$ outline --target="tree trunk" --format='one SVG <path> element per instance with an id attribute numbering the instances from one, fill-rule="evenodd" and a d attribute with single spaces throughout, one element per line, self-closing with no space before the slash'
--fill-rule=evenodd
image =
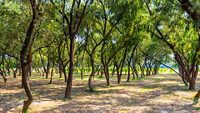
<path id="1" fill-rule="evenodd" d="M 94 77 L 95 71 L 94 61 L 93 57 L 94 53 L 90 53 L 92 54 L 89 54 L 90 58 L 90 62 L 92 67 L 92 70 L 88 80 L 88 85 L 91 93 L 92 92 L 94 91 L 94 89 L 92 85 L 92 77 Z"/>
<path id="2" fill-rule="evenodd" d="M 104 72 L 107 84 L 107 86 L 110 86 L 110 81 L 109 78 L 110 80 L 109 74 L 109 70 L 107 65 L 105 65 L 104 68 Z"/>
<path id="3" fill-rule="evenodd" d="M 62 71 L 63 69 L 64 78 L 65 80 L 63 81 L 67 82 L 67 74 L 64 66 L 63 68 Z"/>
<path id="4" fill-rule="evenodd" d="M 52 83 L 54 72 L 54 70 L 52 66 L 51 71 L 51 75 L 49 84 L 53 84 Z"/>
<path id="5" fill-rule="evenodd" d="M 158 69 L 160 68 L 154 68 L 154 72 L 153 75 L 157 75 L 158 73 Z"/>
<path id="6" fill-rule="evenodd" d="M 46 79 L 48 79 L 49 74 L 49 70 L 45 72 L 46 74 Z"/>
<path id="7" fill-rule="evenodd" d="M 100 69 L 101 73 L 100 78 L 104 77 L 103 76 L 104 70 L 102 66 L 101 67 L 101 71 Z"/>
<path id="8" fill-rule="evenodd" d="M 195 96 L 193 100 L 194 101 L 193 105 L 196 105 L 197 104 L 200 97 L 200 89 Z"/>
<path id="9" fill-rule="evenodd" d="M 133 76 L 132 80 L 136 80 L 134 79 L 138 78 L 138 74 L 137 70 L 134 65 L 132 67 L 131 65 L 132 74 L 132 78 Z"/>
<path id="10" fill-rule="evenodd" d="M 0 70 L 0 74 L 3 78 L 5 84 L 7 81 L 6 75 L 5 77 L 2 71 L 3 70 Z"/>
<path id="11" fill-rule="evenodd" d="M 32 57 L 31 50 L 34 39 L 32 35 L 33 35 L 35 27 L 36 27 L 37 19 L 39 19 L 39 17 L 38 12 L 39 14 L 37 7 L 39 7 L 36 2 L 35 0 L 30 0 L 31 4 L 30 2 L 32 9 L 32 20 L 31 20 L 28 28 L 26 34 L 25 40 L 24 40 L 22 48 L 20 52 L 20 58 L 22 74 L 22 85 L 25 90 L 26 94 L 28 98 L 28 99 L 24 101 L 24 103 L 22 111 L 23 113 L 27 113 L 28 111 L 28 109 L 33 100 L 33 98 L 29 84 L 28 80 L 29 66 L 31 65 Z"/>
<path id="12" fill-rule="evenodd" d="M 98 67 L 97 71 L 98 69 L 97 73 L 98 77 L 100 75 L 101 67 Z"/>
<path id="13" fill-rule="evenodd" d="M 23 62 L 21 63 L 22 75 L 22 85 L 25 90 L 26 94 L 28 98 L 29 99 L 24 101 L 23 110 L 22 109 L 23 113 L 27 112 L 28 109 L 33 100 L 33 98 L 30 87 L 28 81 L 28 66 L 30 66 L 26 64 L 28 63 Z"/>
<path id="14" fill-rule="evenodd" d="M 146 67 L 146 76 L 149 76 L 149 68 Z"/>
<path id="15" fill-rule="evenodd" d="M 113 67 L 112 74 L 112 78 L 114 76 L 115 72 L 115 64 Z"/>
<path id="16" fill-rule="evenodd" d="M 19 68 L 18 65 L 14 68 L 16 69 L 12 68 L 11 69 L 13 73 L 13 77 L 16 78 L 17 78 L 17 72 Z"/>
<path id="17" fill-rule="evenodd" d="M 128 71 L 127 80 L 125 81 L 129 82 L 130 80 L 130 72 L 131 70 L 130 66 L 130 62 L 128 62 Z"/>
<path id="18" fill-rule="evenodd" d="M 21 76 L 22 75 L 22 71 L 20 67 L 19 70 L 19 72 L 18 76 Z"/>
<path id="19" fill-rule="evenodd" d="M 117 76 L 118 80 L 118 84 L 120 84 L 121 80 L 121 74 L 119 74 L 118 78 Z"/>
<path id="20" fill-rule="evenodd" d="M 50 69 L 48 66 L 47 69 L 45 73 L 46 73 L 46 79 L 50 78 L 49 77 L 49 73 Z"/>
<path id="21" fill-rule="evenodd" d="M 115 64 L 117 72 L 117 82 L 119 85 L 121 77 L 120 73 L 120 69 L 118 64 L 116 62 Z"/>
<path id="22" fill-rule="evenodd" d="M 70 60 L 68 77 L 67 81 L 67 85 L 65 93 L 65 98 L 71 98 L 71 94 L 72 82 L 73 73 L 74 67 L 74 42 L 75 38 L 74 40 L 75 36 L 70 36 L 70 55 L 69 53 Z"/>
<path id="23" fill-rule="evenodd" d="M 61 63 L 59 63 L 59 75 L 61 79 L 62 77 L 62 70 Z"/>
<path id="24" fill-rule="evenodd" d="M 189 90 L 195 90 L 195 85 L 196 79 L 191 79 L 189 82 Z"/>
<path id="25" fill-rule="evenodd" d="M 196 68 L 192 71 L 194 72 L 191 72 L 191 79 L 189 81 L 189 90 L 195 90 L 196 79 L 198 74 L 198 69 L 199 71 L 198 67 L 198 63 L 195 67 Z"/>
<path id="26" fill-rule="evenodd" d="M 35 68 L 35 70 L 41 77 L 42 75 L 42 71 L 41 73 L 39 68 Z M 20 70 L 20 72 L 21 72 L 21 71 Z"/>
<path id="27" fill-rule="evenodd" d="M 141 77 L 142 79 L 144 76 L 144 68 L 140 65 Z"/>
<path id="28" fill-rule="evenodd" d="M 124 54 L 120 63 L 119 69 L 120 67 L 120 73 L 118 79 L 118 83 L 122 82 L 121 81 L 121 77 L 123 73 L 123 69 L 125 61 L 128 48 L 126 47 Z"/>
<path id="29" fill-rule="evenodd" d="M 92 71 L 90 75 L 88 80 L 88 84 L 90 92 L 93 92 L 94 90 L 93 86 L 92 85 L 92 77 L 93 77 L 95 72 L 94 71 L 94 64 L 92 67 Z"/>
<path id="30" fill-rule="evenodd" d="M 137 69 L 135 67 L 134 69 L 133 78 L 134 76 L 134 72 L 136 76 L 138 78 L 139 78 Z"/>
<path id="31" fill-rule="evenodd" d="M 94 91 L 92 84 L 92 73 L 94 72 L 92 72 L 89 77 L 88 82 L 89 91 L 92 92 Z"/>
<path id="32" fill-rule="evenodd" d="M 83 67 L 81 70 L 81 80 L 83 80 Z"/>
<path id="33" fill-rule="evenodd" d="M 46 70 L 46 79 L 48 79 L 49 78 L 50 68 L 51 65 L 49 56 L 48 54 L 48 58 Z"/>
<path id="34" fill-rule="evenodd" d="M 33 98 L 30 87 L 29 82 L 30 67 L 32 60 L 32 53 L 31 49 L 32 51 L 31 47 L 32 49 L 31 44 L 31 39 L 29 43 L 26 43 L 24 44 L 27 46 L 23 46 L 21 51 L 20 54 L 21 65 L 22 73 L 22 86 L 25 90 L 26 94 L 28 98 L 29 99 L 24 101 L 23 110 L 22 109 L 23 113 L 28 111 L 28 109 L 33 100 Z M 26 40 L 24 41 L 26 42 Z M 27 51 L 29 52 L 26 52 Z"/>
<path id="35" fill-rule="evenodd" d="M 18 77 L 17 76 L 17 72 L 15 70 L 13 73 L 14 78 Z"/>
<path id="36" fill-rule="evenodd" d="M 32 75 L 32 68 L 31 64 L 29 64 L 28 69 L 28 74 L 30 78 Z"/>

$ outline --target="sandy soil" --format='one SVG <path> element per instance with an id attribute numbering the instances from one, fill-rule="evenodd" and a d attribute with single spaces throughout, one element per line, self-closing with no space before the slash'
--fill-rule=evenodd
<path id="1" fill-rule="evenodd" d="M 63 100 L 65 88 L 65 84 L 62 79 L 54 80 L 53 84 L 49 84 L 49 80 L 43 79 L 31 79 L 30 83 L 31 85 L 32 92 L 34 96 L 34 101 L 30 107 L 30 113 L 94 113 L 196 113 L 200 112 L 200 103 L 194 104 L 193 100 L 192 100 L 196 92 L 197 91 L 187 91 L 187 87 L 185 87 L 180 78 L 176 75 L 157 75 L 155 76 L 151 76 L 141 80 L 136 80 L 129 82 L 123 82 L 120 84 L 116 84 L 116 79 L 112 79 L 111 86 L 109 87 L 106 86 L 105 80 L 94 80 L 93 83 L 95 86 L 95 92 L 91 93 L 87 91 L 87 84 L 86 80 L 82 81 L 77 79 L 73 81 L 74 85 L 72 95 L 73 95 L 72 99 L 68 100 Z M 24 90 L 21 87 L 21 83 L 20 79 L 8 79 L 8 83 L 5 84 L 0 77 L 0 113 L 19 113 L 22 107 L 23 101 L 25 98 Z M 197 89 L 200 89 L 200 78 L 197 81 Z"/>

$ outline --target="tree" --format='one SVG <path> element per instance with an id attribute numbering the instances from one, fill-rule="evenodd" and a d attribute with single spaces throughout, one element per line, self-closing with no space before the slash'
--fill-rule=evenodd
<path id="1" fill-rule="evenodd" d="M 60 4 L 59 3 L 57 7 L 57 4 L 52 0 L 51 1 L 51 3 L 57 8 L 63 19 L 62 26 L 63 26 L 64 34 L 67 40 L 68 36 L 69 38 L 69 70 L 67 82 L 67 85 L 65 93 L 65 98 L 71 98 L 72 79 L 73 75 L 74 65 L 74 60 L 75 40 L 76 36 L 81 24 L 86 12 L 86 8 L 88 7 L 89 1 L 89 0 L 84 1 L 80 0 L 75 0 L 68 2 L 65 0 Z M 70 7 L 66 7 L 67 4 L 70 4 Z M 69 9 L 69 13 L 68 11 Z"/>
<path id="2" fill-rule="evenodd" d="M 29 107 L 33 100 L 33 97 L 31 91 L 30 86 L 28 82 L 28 78 L 29 66 L 31 64 L 32 60 L 32 55 L 31 53 L 32 49 L 32 45 L 34 41 L 34 36 L 33 38 L 34 31 L 36 27 L 37 23 L 39 20 L 41 16 L 41 9 L 40 2 L 35 0 L 30 0 L 31 7 L 32 13 L 32 17 L 27 30 L 25 38 L 23 43 L 22 48 L 20 52 L 20 58 L 22 73 L 22 84 L 25 90 L 26 94 L 28 98 L 24 103 L 22 112 L 24 113 L 27 112 Z"/>
<path id="3" fill-rule="evenodd" d="M 158 1 L 153 3 L 156 7 L 152 8 L 150 7 L 149 3 L 146 3 L 147 8 L 149 12 L 151 18 L 155 20 L 155 22 L 153 22 L 153 27 L 154 31 L 150 30 L 151 33 L 156 37 L 166 43 L 167 46 L 173 51 L 175 58 L 175 59 L 178 64 L 181 71 L 180 72 L 181 77 L 185 84 L 187 85 L 186 81 L 187 82 L 189 83 L 189 90 L 194 90 L 195 88 L 195 83 L 197 75 L 198 69 L 199 55 L 198 57 L 199 51 L 199 44 L 198 38 L 199 36 L 197 32 L 196 33 L 196 28 L 193 27 L 194 23 L 189 23 L 189 18 L 184 13 L 180 13 L 180 9 L 177 9 L 177 5 L 171 4 L 166 7 L 161 7 L 167 3 L 167 1 L 160 2 Z M 157 15 L 160 13 L 166 13 L 167 16 L 161 15 Z M 170 19 L 171 17 L 171 21 L 167 21 Z M 187 43 L 189 42 L 187 41 L 191 42 L 193 43 Z M 169 11 L 169 10 L 173 10 L 174 11 Z M 174 9 L 175 10 L 177 11 L 175 13 Z M 196 46 L 191 46 L 191 45 L 195 45 Z"/>

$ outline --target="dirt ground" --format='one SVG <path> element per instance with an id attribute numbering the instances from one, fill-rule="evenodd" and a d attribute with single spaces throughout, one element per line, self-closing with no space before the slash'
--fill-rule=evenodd
<path id="1" fill-rule="evenodd" d="M 97 79 L 92 82 L 95 86 L 95 92 L 92 93 L 88 92 L 87 85 L 87 80 L 82 81 L 79 79 L 74 80 L 73 83 L 72 99 L 68 100 L 63 100 L 66 85 L 62 79 L 54 79 L 53 84 L 49 84 L 49 80 L 44 79 L 32 78 L 30 82 L 32 91 L 34 97 L 34 101 L 30 107 L 29 113 L 94 113 L 196 113 L 200 112 L 200 103 L 194 103 L 192 99 L 197 91 L 188 91 L 187 89 L 181 81 L 181 79 L 176 75 L 157 75 L 155 76 L 151 76 L 144 79 L 131 81 L 132 82 L 122 82 L 121 84 L 117 84 L 114 77 L 111 82 L 111 86 L 107 87 L 104 79 Z M 19 113 L 21 110 L 23 101 L 25 98 L 24 90 L 21 87 L 21 83 L 20 78 L 16 79 L 8 79 L 8 83 L 4 84 L 2 78 L 0 78 L 0 113 Z M 200 78 L 197 81 L 197 89 L 200 89 Z"/>

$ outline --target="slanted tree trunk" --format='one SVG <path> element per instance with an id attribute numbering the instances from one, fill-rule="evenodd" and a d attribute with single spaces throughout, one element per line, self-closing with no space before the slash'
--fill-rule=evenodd
<path id="1" fill-rule="evenodd" d="M 97 74 L 99 77 L 101 70 L 101 66 L 99 67 L 98 65 L 97 70 Z"/>
<path id="2" fill-rule="evenodd" d="M 90 61 L 92 68 L 92 70 L 88 80 L 88 84 L 90 92 L 93 92 L 94 90 L 94 89 L 92 85 L 92 77 L 93 77 L 95 73 L 94 60 L 92 54 L 93 56 L 93 52 L 90 56 Z"/>
<path id="3" fill-rule="evenodd" d="M 7 75 L 5 67 L 5 60 L 4 62 L 5 58 L 5 54 L 4 54 L 0 57 L 2 57 L 1 62 L 1 63 L 3 67 L 1 70 L 1 71 L 3 78 L 6 78 Z M 6 80 L 8 79 L 3 79 Z"/>
<path id="4" fill-rule="evenodd" d="M 132 73 L 132 80 L 133 80 L 139 77 L 138 74 L 138 72 L 135 66 L 134 67 L 134 63 L 131 67 Z"/>
<path id="5" fill-rule="evenodd" d="M 131 66 L 130 61 L 128 61 L 128 71 L 127 80 L 125 81 L 129 82 L 130 80 L 130 76 L 131 68 L 130 64 Z"/>
<path id="6" fill-rule="evenodd" d="M 67 82 L 67 73 L 65 68 L 67 67 L 63 66 L 62 65 L 63 69 L 62 68 L 63 71 L 65 82 Z"/>
<path id="7" fill-rule="evenodd" d="M 37 75 L 42 76 L 42 73 L 39 68 L 35 68 L 35 71 L 39 74 Z"/>
<path id="8" fill-rule="evenodd" d="M 21 76 L 22 74 L 21 66 L 20 64 L 19 73 L 18 71 L 18 76 Z"/>
<path id="9" fill-rule="evenodd" d="M 116 61 L 115 64 L 117 75 L 117 83 L 121 82 L 120 81 L 120 64 L 116 64 L 118 63 Z"/>
<path id="10" fill-rule="evenodd" d="M 22 85 L 25 90 L 26 94 L 28 98 L 28 100 L 25 100 L 24 103 L 23 107 L 22 112 L 25 113 L 27 112 L 29 107 L 33 100 L 33 98 L 30 87 L 28 80 L 29 79 L 28 75 L 29 71 L 29 66 L 30 62 L 31 61 L 27 60 L 26 59 L 25 49 L 28 49 L 23 46 L 22 51 L 20 53 L 21 64 L 22 74 Z M 29 51 L 32 49 L 28 48 L 30 49 Z"/>
<path id="11" fill-rule="evenodd" d="M 54 72 L 54 68 L 52 66 L 51 71 L 51 75 L 49 84 L 52 84 Z"/>
<path id="12" fill-rule="evenodd" d="M 118 77 L 118 85 L 121 81 L 121 77 L 123 73 L 123 69 L 126 57 L 128 48 L 126 46 L 124 54 L 122 58 L 119 66 L 120 70 Z"/>
<path id="13" fill-rule="evenodd" d="M 3 72 L 0 68 L 0 74 L 3 78 L 5 84 L 7 81 L 6 75 L 5 77 L 3 73 Z"/>
<path id="14" fill-rule="evenodd" d="M 30 0 L 30 2 L 32 10 L 32 18 L 30 22 L 29 26 L 27 30 L 25 40 L 24 40 L 22 48 L 20 52 L 20 58 L 22 74 L 22 85 L 25 90 L 27 97 L 28 97 L 27 100 L 24 101 L 24 103 L 22 111 L 24 113 L 28 112 L 28 109 L 33 100 L 33 98 L 30 87 L 28 80 L 29 67 L 31 63 L 32 57 L 31 45 L 33 44 L 34 39 L 32 35 L 33 35 L 35 27 L 36 27 L 36 24 L 40 16 L 39 13 L 40 15 L 39 10 L 39 5 L 41 4 L 36 2 L 38 1 L 34 0 Z"/>
<path id="15" fill-rule="evenodd" d="M 115 63 L 112 70 L 112 76 L 114 76 L 115 72 L 115 66 L 116 68 Z"/>
<path id="16" fill-rule="evenodd" d="M 200 89 L 195 96 L 193 100 L 194 101 L 193 105 L 197 104 L 200 97 Z"/>

